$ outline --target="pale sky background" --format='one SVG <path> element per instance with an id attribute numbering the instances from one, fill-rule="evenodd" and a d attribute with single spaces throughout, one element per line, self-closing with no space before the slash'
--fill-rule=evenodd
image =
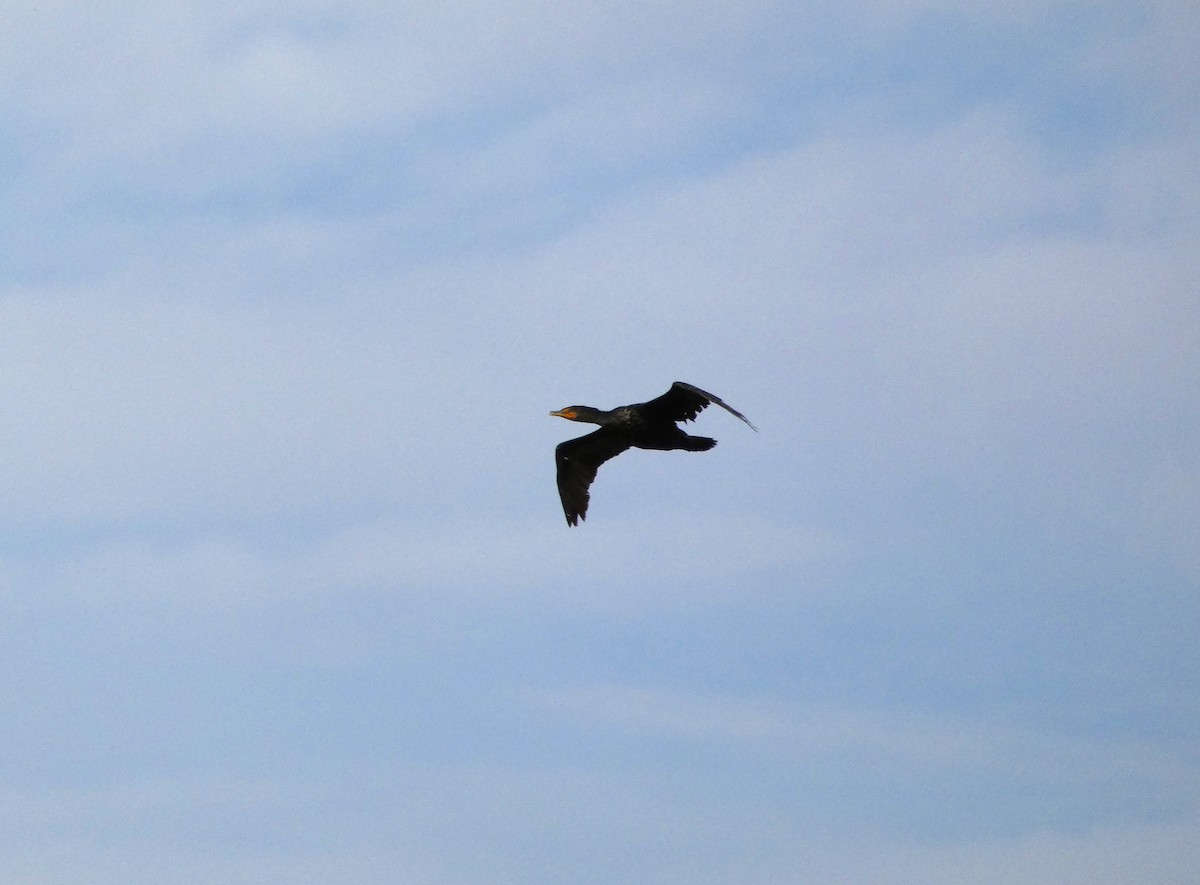
<path id="1" fill-rule="evenodd" d="M 5 2 L 0 15 L 0 875 L 2 883 L 618 883 L 1191 883 L 1200 867 L 1200 11 L 1195 2 L 436 2 Z M 655 397 L 678 378 L 718 393 L 758 425 L 760 434 L 713 408 L 693 426 L 721 443 L 708 454 L 629 452 L 600 471 L 587 524 L 566 527 L 554 486 L 553 446 L 588 429 L 547 416 L 572 402 L 606 407 Z"/>

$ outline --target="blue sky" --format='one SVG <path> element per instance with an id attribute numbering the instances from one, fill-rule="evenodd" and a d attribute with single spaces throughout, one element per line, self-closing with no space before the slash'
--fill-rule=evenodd
<path id="1" fill-rule="evenodd" d="M 1187 883 L 1200 865 L 1200 296 L 1200 14 L 1188 3 L 626 3 L 130 2 L 6 4 L 0 36 L 0 441 L 0 880 L 17 883 L 609 883 Z M 566 528 L 553 484 L 553 445 L 586 429 L 546 416 L 571 402 L 607 407 L 652 397 L 679 378 L 713 391 L 747 414 L 760 433 L 713 409 L 696 426 L 721 444 L 705 455 L 630 452 L 600 471 L 587 524 Z"/>

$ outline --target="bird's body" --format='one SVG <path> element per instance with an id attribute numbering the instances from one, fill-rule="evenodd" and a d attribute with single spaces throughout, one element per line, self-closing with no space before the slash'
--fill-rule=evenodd
<path id="1" fill-rule="evenodd" d="M 580 519 L 585 519 L 589 501 L 589 488 L 600 465 L 631 447 L 655 450 L 707 451 L 717 444 L 715 439 L 688 435 L 676 424 L 693 420 L 709 404 L 719 405 L 754 429 L 753 425 L 740 413 L 715 396 L 684 382 L 675 382 L 665 394 L 647 402 L 624 406 L 607 411 L 585 406 L 571 406 L 549 414 L 570 420 L 598 424 L 600 428 L 587 435 L 563 442 L 556 447 L 557 484 L 568 525 L 577 525 Z"/>

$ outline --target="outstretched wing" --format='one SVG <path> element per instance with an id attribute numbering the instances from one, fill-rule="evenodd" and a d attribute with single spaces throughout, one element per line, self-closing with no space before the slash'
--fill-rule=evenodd
<path id="1" fill-rule="evenodd" d="M 649 414 L 675 421 L 692 421 L 709 404 L 718 405 L 757 431 L 756 427 L 741 413 L 730 406 L 718 397 L 688 383 L 676 381 L 666 393 L 646 403 L 641 407 Z"/>
<path id="2" fill-rule="evenodd" d="M 585 519 L 590 497 L 589 488 L 602 464 L 629 448 L 629 443 L 625 435 L 606 428 L 601 428 L 586 435 L 563 442 L 556 447 L 557 485 L 568 525 L 575 526 L 580 519 Z"/>

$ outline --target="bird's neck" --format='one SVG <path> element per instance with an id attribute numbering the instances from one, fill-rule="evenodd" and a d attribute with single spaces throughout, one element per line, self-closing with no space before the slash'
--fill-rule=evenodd
<path id="1" fill-rule="evenodd" d="M 620 423 L 620 419 L 619 410 L 607 411 L 591 408 L 585 410 L 579 410 L 577 414 L 576 420 L 603 426 Z"/>

